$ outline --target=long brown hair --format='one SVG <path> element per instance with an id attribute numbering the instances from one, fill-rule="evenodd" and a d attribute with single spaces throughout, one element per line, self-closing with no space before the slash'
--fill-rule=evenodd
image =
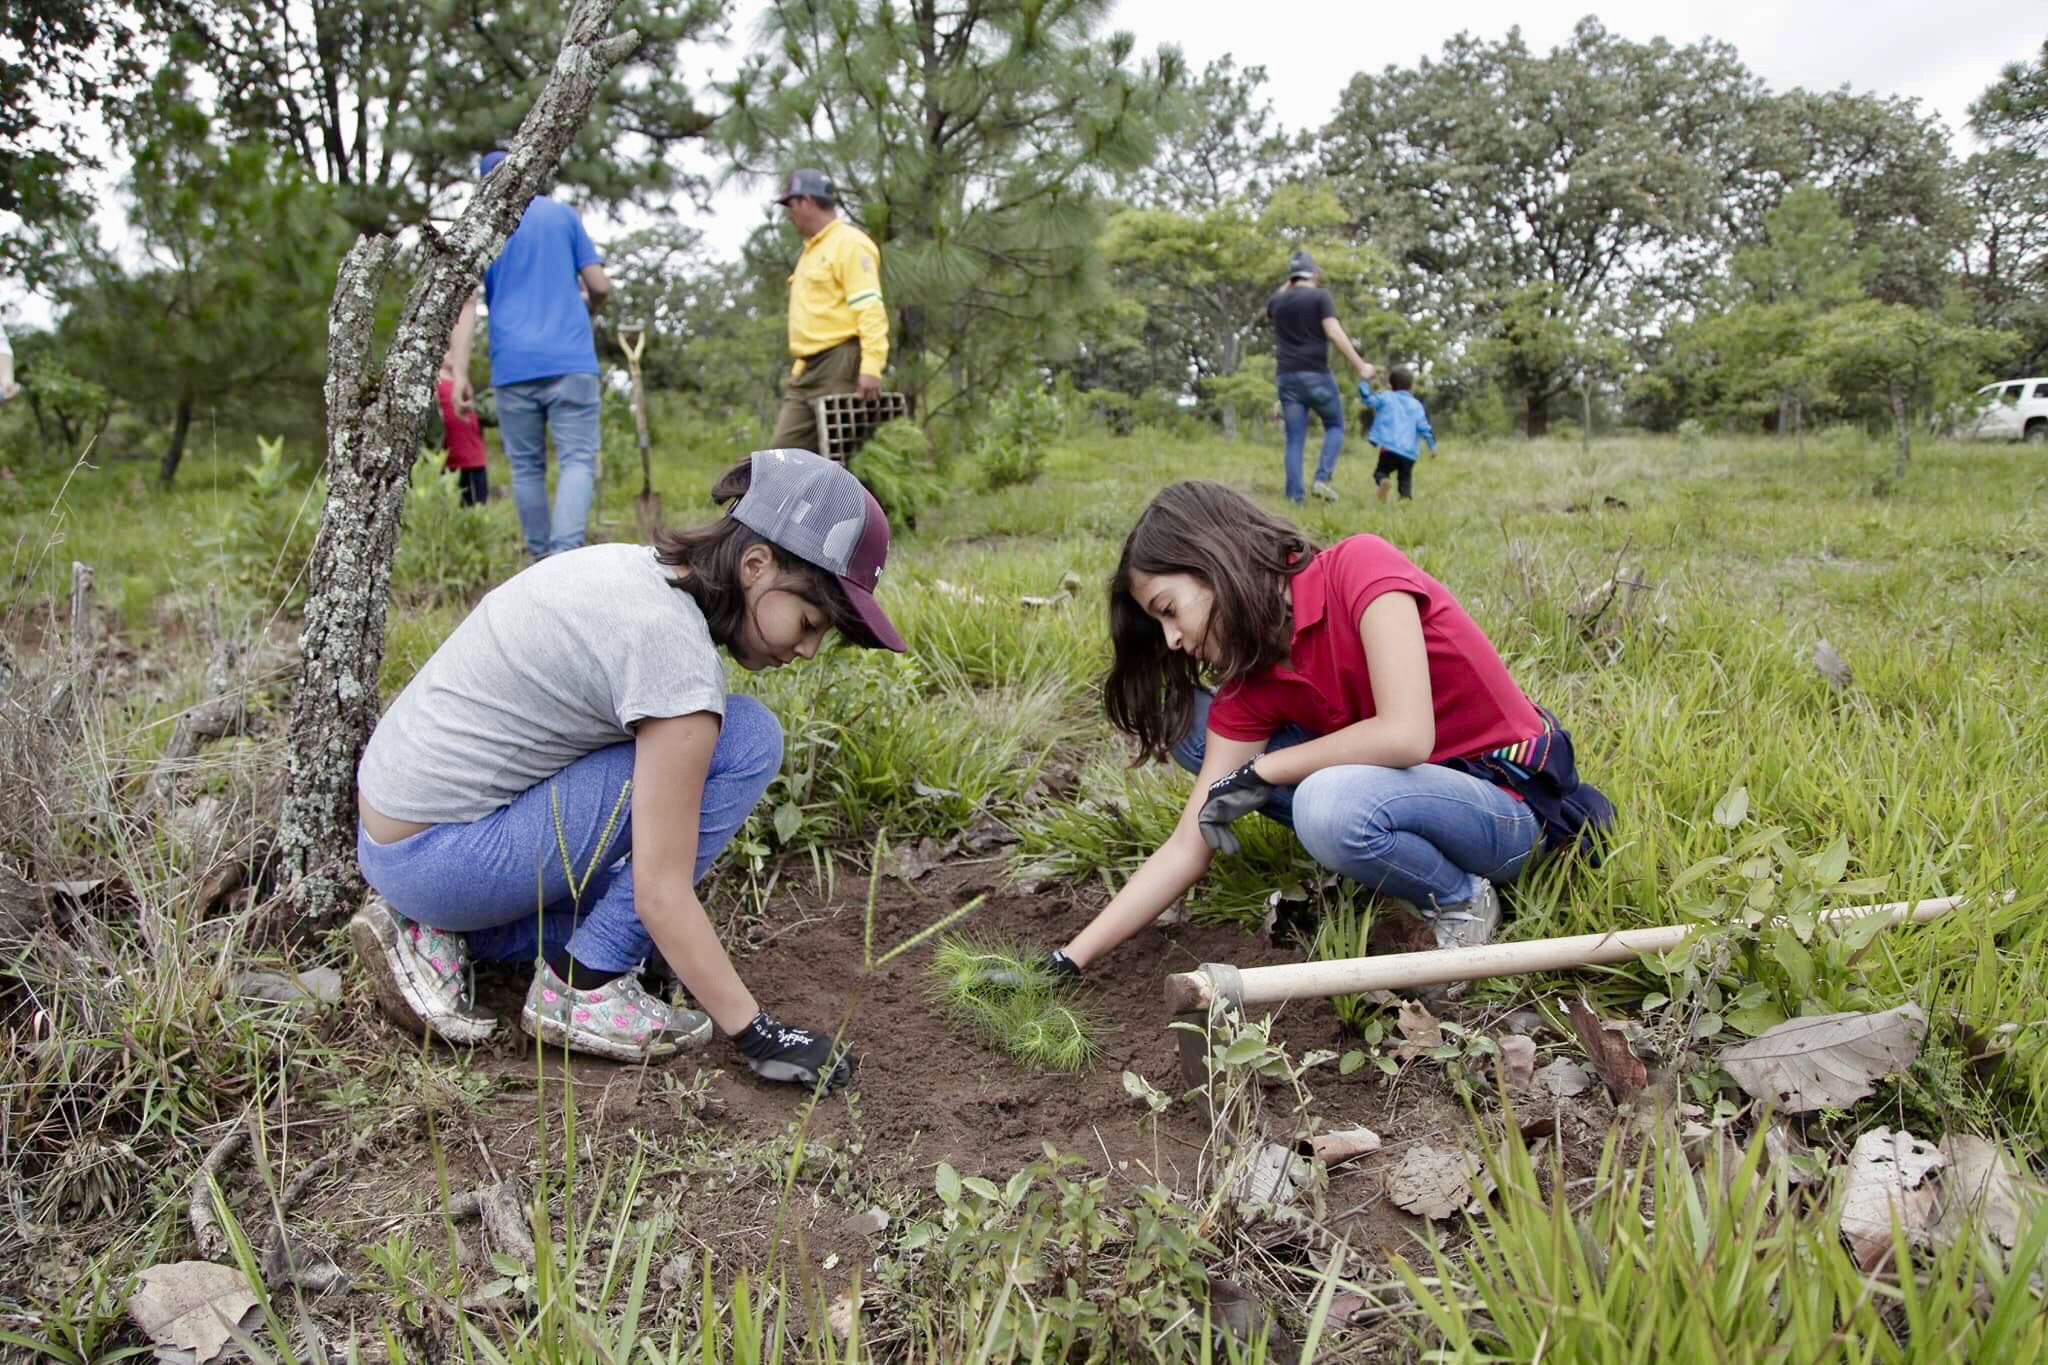
<path id="1" fill-rule="evenodd" d="M 1162 629 L 1137 600 L 1131 588 L 1132 575 L 1188 574 L 1202 581 L 1214 595 L 1207 636 L 1220 646 L 1220 658 L 1212 672 L 1217 686 L 1287 659 L 1293 622 L 1287 582 L 1307 565 L 1317 549 L 1294 524 L 1271 515 L 1222 483 L 1193 479 L 1168 486 L 1150 502 L 1127 537 L 1109 590 L 1109 623 L 1114 656 L 1102 688 L 1110 723 L 1138 741 L 1143 756 L 1163 759 L 1186 734 L 1192 719 L 1192 691 L 1202 679 L 1198 661 L 1168 647 Z"/>
<path id="2" fill-rule="evenodd" d="M 747 603 L 739 572 L 741 557 L 755 545 L 768 545 L 783 581 L 778 585 L 799 595 L 825 612 L 836 631 L 856 643 L 870 644 L 872 636 L 834 574 L 791 554 L 730 516 L 690 529 L 660 529 L 653 537 L 658 562 L 687 572 L 672 582 L 697 602 L 714 642 L 731 649 L 747 616 Z M 713 487 L 712 498 L 728 508 L 746 493 L 751 481 L 751 457 L 736 464 Z"/>

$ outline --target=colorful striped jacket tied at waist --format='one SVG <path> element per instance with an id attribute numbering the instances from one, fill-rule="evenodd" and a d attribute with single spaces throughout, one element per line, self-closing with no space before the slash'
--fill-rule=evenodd
<path id="1" fill-rule="evenodd" d="M 1613 823 L 1615 812 L 1612 803 L 1598 788 L 1579 778 L 1570 734 L 1547 708 L 1537 707 L 1546 728 L 1538 735 L 1499 749 L 1467 757 L 1443 760 L 1443 765 L 1506 788 L 1521 797 L 1542 824 L 1545 854 L 1576 844 L 1579 852 L 1598 865 L 1601 838 Z"/>

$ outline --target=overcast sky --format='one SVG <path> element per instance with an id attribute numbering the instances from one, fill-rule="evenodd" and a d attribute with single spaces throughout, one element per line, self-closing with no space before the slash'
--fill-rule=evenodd
<path id="1" fill-rule="evenodd" d="M 1610 30 L 1639 41 L 1660 35 L 1682 45 L 1710 35 L 1733 45 L 1746 65 L 1774 88 L 1837 88 L 1915 97 L 1950 126 L 1959 150 L 1968 151 L 1967 108 L 2008 62 L 2029 59 L 2048 35 L 2048 8 L 2039 0 L 1821 0 L 1776 4 L 1726 0 L 1612 0 L 1595 7 L 1582 0 L 1451 0 L 1447 3 L 1317 7 L 1289 24 L 1287 10 L 1215 0 L 1119 0 L 1109 24 L 1132 31 L 1146 54 L 1163 43 L 1178 43 L 1194 71 L 1223 54 L 1268 69 L 1268 92 L 1280 120 L 1291 130 L 1318 127 L 1328 119 L 1354 73 L 1416 63 L 1461 30 L 1496 39 L 1518 23 L 1530 48 L 1544 51 L 1563 39 L 1582 15 L 1596 12 Z M 722 252 L 734 252 L 760 216 L 759 189 L 720 193 L 710 214 L 681 210 Z M 706 51 L 694 76 L 705 78 L 731 69 L 752 43 L 759 4 L 743 0 L 726 48 Z M 48 321 L 48 307 L 0 281 L 0 313 L 11 323 Z M 619 226 L 599 219 L 590 224 L 600 239 Z"/>

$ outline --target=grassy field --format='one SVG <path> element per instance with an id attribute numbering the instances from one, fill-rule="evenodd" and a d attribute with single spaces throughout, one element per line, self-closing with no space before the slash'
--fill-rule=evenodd
<path id="1" fill-rule="evenodd" d="M 258 1273 L 284 1178 L 266 1142 L 235 1198 L 250 1275 L 273 1286 L 245 1348 L 259 1358 L 322 1359 L 315 1336 L 364 1359 L 653 1360 L 1266 1357 L 1261 1329 L 1230 1318 L 1216 1276 L 1255 1285 L 1277 1342 L 1320 1358 L 1898 1360 L 2038 1358 L 2048 1326 L 2038 1280 L 2048 1217 L 2022 1218 L 2016 1237 L 1953 1237 L 1866 1275 L 1834 1231 L 1840 1184 L 1763 1157 L 1768 1124 L 1714 1060 L 1718 1048 L 1792 1016 L 1919 1003 L 1931 1022 L 1919 1060 L 1863 1102 L 1797 1124 L 1817 1171 L 1877 1127 L 1991 1139 L 2038 1173 L 2048 1141 L 2048 465 L 2029 447 L 1924 446 L 1903 485 L 1878 491 L 1890 452 L 1846 431 L 1810 442 L 1638 439 L 1461 445 L 1420 466 L 1412 505 L 1373 502 L 1356 448 L 1337 477 L 1345 500 L 1301 514 L 1316 540 L 1378 532 L 1459 593 L 1530 695 L 1560 714 L 1622 818 L 1602 866 L 1546 869 L 1513 897 L 1512 939 L 1687 921 L 1703 926 L 1690 949 L 1656 962 L 1474 987 L 1452 1055 L 1389 1056 L 1393 1011 L 1347 1001 L 1373 1087 L 1449 1096 L 1500 1187 L 1465 1223 L 1410 1220 L 1404 1246 L 1360 1250 L 1307 1214 L 1243 1208 L 1226 1179 L 1105 1194 L 1087 1163 L 878 1181 L 857 1150 L 806 1151 L 807 1113 L 782 1132 L 703 1122 L 679 1138 L 582 1138 L 574 1087 L 534 1088 L 522 1254 L 463 1259 L 430 1197 L 477 1115 L 479 1073 L 448 1053 L 407 1046 L 374 1016 L 335 936 L 278 935 L 256 895 L 208 883 L 221 866 L 257 865 L 276 794 L 314 453 L 221 441 L 159 493 L 142 466 L 19 471 L 0 485 L 0 532 L 13 557 L 0 599 L 17 665 L 6 725 L 4 855 L 30 883 L 105 881 L 43 895 L 54 919 L 0 964 L 0 1186 L 0 1349 L 60 1360 L 111 1360 L 140 1340 L 122 1313 L 138 1269 L 195 1255 L 188 1216 L 193 1170 L 225 1132 L 289 1099 L 322 1151 L 377 1149 L 396 1122 L 434 1133 L 418 1218 L 375 1237 L 298 1212 L 278 1220 L 331 1248 L 353 1288 L 330 1301 Z M 1036 482 L 984 494 L 962 460 L 950 496 L 898 542 L 882 596 L 914 648 L 903 658 L 832 649 L 815 666 L 732 680 L 777 708 L 790 739 L 785 770 L 712 893 L 733 935 L 753 933 L 802 881 L 859 910 L 873 848 L 1005 828 L 1009 878 L 1055 885 L 1085 915 L 1164 837 L 1186 792 L 1179 775 L 1130 767 L 1099 712 L 1103 584 L 1136 511 L 1165 481 L 1211 476 L 1280 509 L 1278 446 L 1149 431 L 1118 439 L 1072 428 Z M 1663 1122 L 1624 1112 L 1611 1142 L 1531 1156 L 1489 1076 L 1503 1017 L 1583 993 L 1694 1108 Z M 853 1189 L 896 1213 L 859 1268 L 876 1296 L 851 1339 L 825 1326 L 831 1295 L 745 1245 L 699 1259 L 664 1190 L 678 1171 L 756 1170 L 782 1203 Z M 465 514 L 430 480 L 412 495 L 383 683 L 393 693 L 484 588 L 518 566 L 510 504 Z M 183 765 L 159 802 L 141 796 L 180 711 L 200 697 L 210 598 L 229 632 L 245 632 L 250 731 Z M 1257 931 L 1267 894 L 1309 870 L 1290 838 L 1268 826 L 1189 899 L 1196 922 Z M 1281 1140 L 1333 1068 L 1247 1041 L 1231 1067 L 1281 1085 L 1240 1085 L 1222 1128 Z M 66 657 L 63 599 L 73 559 L 94 564 L 109 642 L 56 716 L 40 679 Z M 1801 918 L 1827 905 L 1953 895 L 1972 905 L 1930 925 L 1851 942 Z M 339 965 L 345 999 L 320 1009 L 249 1005 L 226 987 L 241 969 Z M 704 490 L 739 449 L 672 438 L 656 478 L 672 521 L 710 514 Z M 629 539 L 638 474 L 626 432 L 610 426 L 599 534 Z M 1103 991 L 1157 999 L 1157 977 L 1120 974 L 1114 957 L 1093 973 Z M 685 1109 L 694 1091 L 679 1062 L 657 1083 Z M 1712 1131 L 1698 1174 L 1681 1120 Z M 1849 669 L 1844 682 L 1815 665 L 1821 640 Z M 893 1061 L 853 1018 L 873 1068 Z M 1101 1125 L 1142 1128 L 1144 1104 Z"/>

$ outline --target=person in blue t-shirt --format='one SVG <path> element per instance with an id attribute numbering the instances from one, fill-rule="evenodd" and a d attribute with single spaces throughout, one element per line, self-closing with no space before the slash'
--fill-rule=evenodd
<path id="1" fill-rule="evenodd" d="M 1412 476 L 1421 445 L 1426 443 L 1433 458 L 1437 453 L 1436 438 L 1422 403 L 1412 394 L 1413 372 L 1404 367 L 1395 367 L 1388 373 L 1389 390 L 1376 391 L 1370 386 L 1376 370 L 1368 363 L 1358 385 L 1359 398 L 1371 409 L 1370 438 L 1379 448 L 1379 460 L 1374 473 L 1377 496 L 1382 503 L 1388 499 L 1390 474 L 1397 480 L 1400 499 L 1412 499 Z"/>
<path id="2" fill-rule="evenodd" d="M 485 274 L 481 293 L 489 316 L 490 368 L 501 438 L 512 473 L 513 494 L 529 555 L 535 560 L 583 545 L 594 486 L 599 437 L 600 383 L 591 320 L 604 305 L 611 287 L 598 252 L 573 209 L 539 194 L 529 202 L 519 226 Z M 473 409 L 469 370 L 478 296 L 473 292 L 454 325 L 447 361 L 453 373 L 457 413 Z M 552 436 L 559 468 L 551 512 L 546 485 L 546 438 Z M 479 175 L 488 176 L 507 154 L 495 149 L 481 158 Z"/>

